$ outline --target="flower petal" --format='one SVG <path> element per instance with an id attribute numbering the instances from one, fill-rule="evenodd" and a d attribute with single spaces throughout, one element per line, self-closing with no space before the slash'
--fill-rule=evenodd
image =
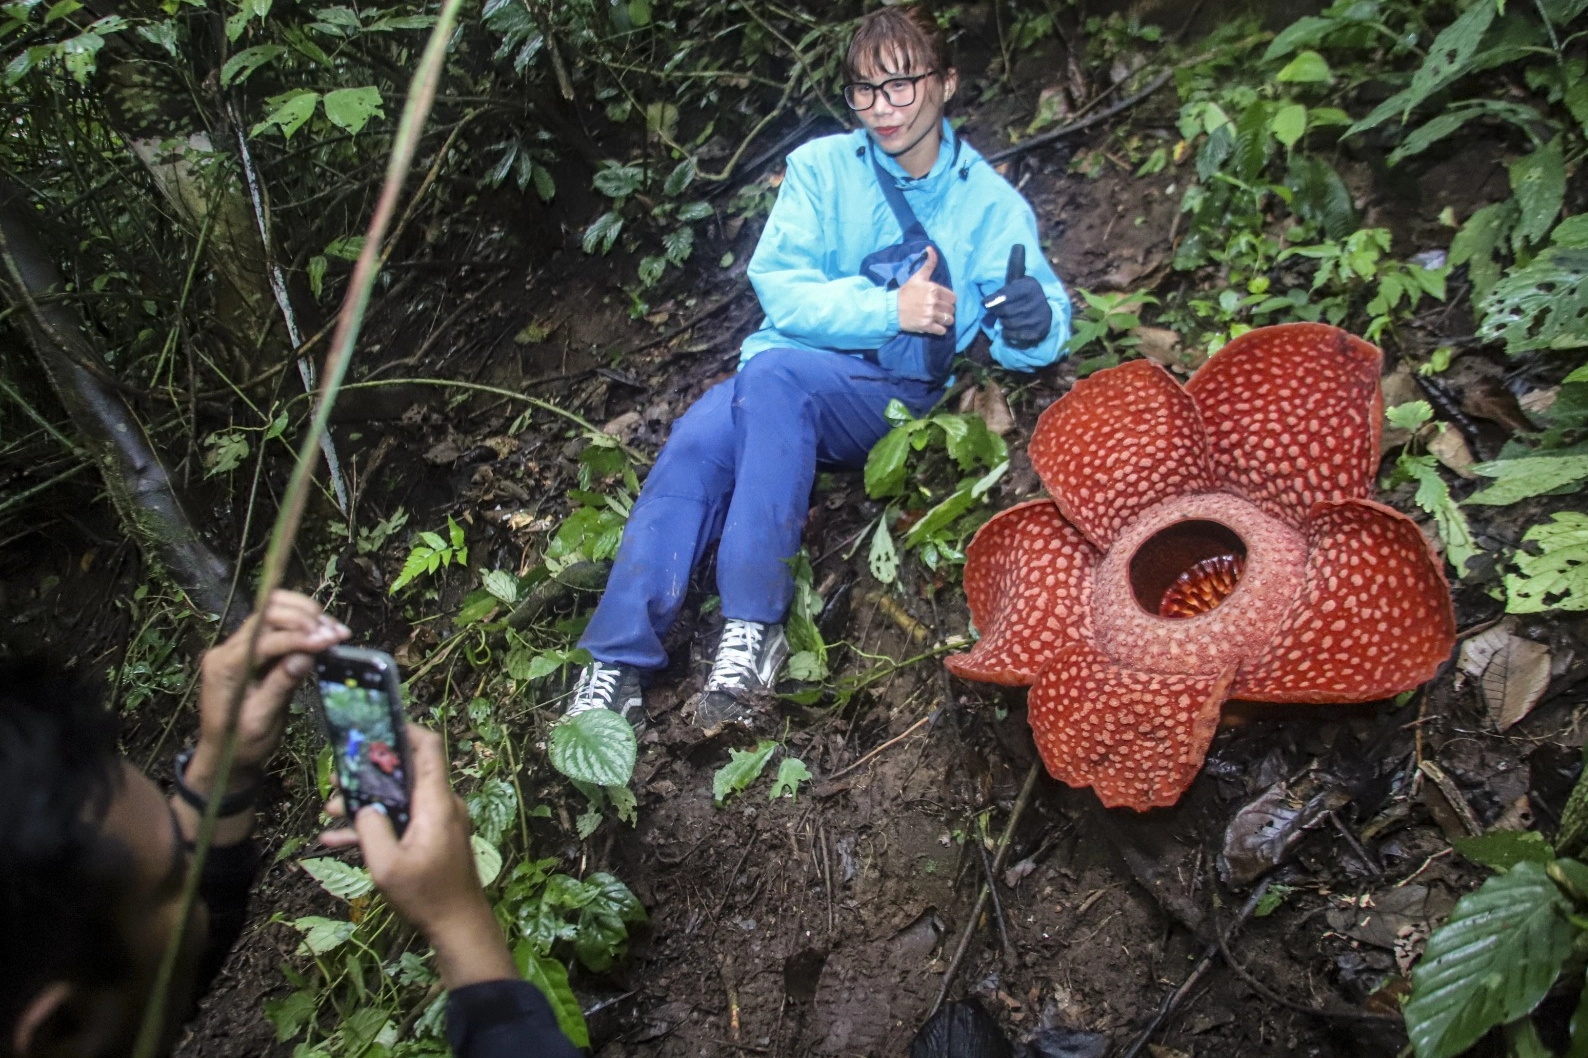
<path id="1" fill-rule="evenodd" d="M 1092 786 L 1106 807 L 1128 806 L 1139 811 L 1174 804 L 1197 775 L 1217 727 L 1221 705 L 1226 699 L 1234 668 L 1215 676 L 1180 676 L 1140 672 L 1122 668 L 1090 645 L 1078 645 L 1062 651 L 1042 672 L 1029 696 L 1029 719 L 1038 750 L 1051 775 L 1075 787 Z"/>
<path id="2" fill-rule="evenodd" d="M 1259 701 L 1325 703 L 1369 701 L 1414 688 L 1430 679 L 1449 655 L 1456 639 L 1453 607 L 1442 564 L 1414 522 L 1398 512 L 1369 500 L 1347 500 L 1315 507 L 1309 526 L 1309 554 L 1304 590 L 1266 650 L 1241 669 L 1232 693 L 1237 697 Z"/>
<path id="3" fill-rule="evenodd" d="M 1208 437 L 1193 401 L 1167 371 L 1151 361 L 1141 360 L 1106 369 L 1076 383 L 1072 390 L 1042 413 L 1029 445 L 1030 461 L 1065 517 L 1099 548 L 1107 550 L 1124 525 L 1146 509 L 1175 496 L 1212 491 L 1218 487 L 1210 462 Z"/>
<path id="4" fill-rule="evenodd" d="M 963 581 L 972 617 L 982 637 L 969 653 L 945 659 L 950 671 L 963 678 L 1009 685 L 1029 685 L 1057 651 L 1076 642 L 1091 642 L 1091 572 L 1099 553 L 1064 519 L 1052 502 L 1043 498 L 1008 508 L 983 525 L 968 547 Z"/>
<path id="5" fill-rule="evenodd" d="M 1259 328 L 1231 341 L 1197 371 L 1185 387 L 1194 399 L 1210 437 L 1214 469 L 1228 484 L 1273 515 L 1301 528 L 1311 505 L 1319 501 L 1370 497 L 1379 460 L 1382 408 L 1379 381 L 1383 356 L 1378 348 L 1339 329 L 1321 324 L 1298 323 Z"/>

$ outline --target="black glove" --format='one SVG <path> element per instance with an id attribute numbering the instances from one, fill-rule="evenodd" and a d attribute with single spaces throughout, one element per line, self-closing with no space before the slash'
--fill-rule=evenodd
<path id="1" fill-rule="evenodd" d="M 1036 346 L 1048 336 L 1052 322 L 1052 310 L 1043 287 L 1038 280 L 1025 275 L 1025 247 L 1020 243 L 1011 248 L 1004 286 L 983 301 L 984 308 L 1002 323 L 1002 336 L 1007 345 L 1014 348 L 1028 348 Z"/>

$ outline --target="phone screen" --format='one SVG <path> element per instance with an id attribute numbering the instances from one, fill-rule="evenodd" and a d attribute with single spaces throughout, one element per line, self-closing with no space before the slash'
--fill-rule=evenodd
<path id="1" fill-rule="evenodd" d="M 334 674 L 322 670 L 319 686 L 324 707 L 337 779 L 352 812 L 370 802 L 385 805 L 395 822 L 405 821 L 409 803 L 401 742 L 394 721 L 395 706 L 389 699 L 381 675 L 376 672 Z"/>

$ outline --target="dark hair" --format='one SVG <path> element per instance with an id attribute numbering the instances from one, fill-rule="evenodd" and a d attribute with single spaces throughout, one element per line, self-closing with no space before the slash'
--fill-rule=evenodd
<path id="1" fill-rule="evenodd" d="M 927 12 L 916 6 L 887 6 L 872 12 L 861 19 L 850 42 L 843 64 L 843 74 L 846 81 L 860 80 L 862 67 L 882 72 L 894 60 L 903 59 L 908 67 L 922 73 L 929 69 L 945 72 L 953 65 L 946 38 Z"/>
<path id="2" fill-rule="evenodd" d="M 64 669 L 34 660 L 0 663 L 0 1040 L 8 1040 L 25 1005 L 51 980 L 99 983 L 116 979 L 125 969 L 117 912 L 119 883 L 129 861 L 99 831 L 121 782 L 116 723 L 97 688 L 62 674 Z"/>

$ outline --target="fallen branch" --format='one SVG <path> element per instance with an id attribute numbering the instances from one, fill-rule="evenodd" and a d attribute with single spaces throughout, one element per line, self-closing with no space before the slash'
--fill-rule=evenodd
<path id="1" fill-rule="evenodd" d="M 990 896 L 990 881 L 983 884 L 970 916 L 961 932 L 954 954 L 946 971 L 939 991 L 925 1017 L 929 1019 L 941 1006 L 960 968 Z M 1012 837 L 1035 788 L 1042 766 L 1040 760 L 1033 764 L 1012 809 L 1007 823 L 997 845 L 988 878 L 995 878 L 1007 855 Z"/>
<path id="2" fill-rule="evenodd" d="M 1135 106 L 1155 93 L 1170 81 L 1174 73 L 1173 68 L 1162 72 L 1141 91 L 1091 116 L 1054 130 L 1046 132 L 987 156 L 986 161 L 990 164 L 997 164 L 1033 149 L 1053 143 L 1063 138 L 1091 127 Z"/>
<path id="3" fill-rule="evenodd" d="M 882 753 L 904 741 L 923 726 L 930 722 L 937 713 L 934 712 L 918 720 L 905 731 L 899 735 L 889 739 L 852 763 L 824 778 L 823 782 L 830 782 L 840 778 L 858 769 Z"/>

